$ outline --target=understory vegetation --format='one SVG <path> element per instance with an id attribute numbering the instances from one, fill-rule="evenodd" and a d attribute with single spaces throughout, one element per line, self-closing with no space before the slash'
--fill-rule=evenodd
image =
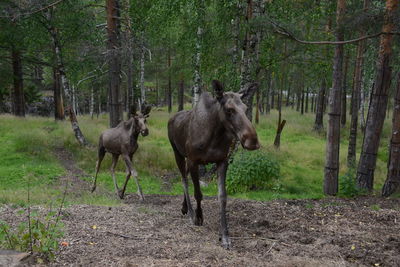
<path id="1" fill-rule="evenodd" d="M 108 127 L 108 116 L 103 114 L 96 118 L 91 119 L 89 115 L 78 117 L 83 132 L 91 144 L 88 148 L 83 148 L 76 142 L 68 121 L 56 122 L 51 118 L 33 117 L 21 118 L 5 115 L 0 116 L 0 140 L 2 144 L 0 151 L 1 162 L 0 167 L 0 203 L 13 203 L 19 205 L 26 205 L 27 180 L 29 175 L 31 195 L 30 204 L 49 203 L 58 199 L 64 186 L 58 180 L 67 173 L 55 155 L 57 148 L 63 147 L 72 154 L 76 163 L 87 175 L 80 177 L 89 183 L 87 188 L 83 188 L 81 193 L 66 198 L 66 203 L 81 203 L 105 205 L 115 205 L 120 202 L 115 195 L 110 173 L 111 155 L 104 158 L 97 182 L 110 194 L 104 194 L 98 190 L 92 194 L 89 185 L 92 181 L 97 157 L 97 144 L 100 133 Z M 283 116 L 288 122 L 282 134 L 280 150 L 276 150 L 273 145 L 278 114 L 273 110 L 270 114 L 261 116 L 260 123 L 256 126 L 261 145 L 261 152 L 249 152 L 244 163 L 234 159 L 233 164 L 240 164 L 231 168 L 228 175 L 235 175 L 236 182 L 240 175 L 246 175 L 243 167 L 255 173 L 253 182 L 237 191 L 231 182 L 230 197 L 263 200 L 282 198 L 323 198 L 322 188 L 325 145 L 325 134 L 312 131 L 314 117 L 311 113 L 300 116 L 291 108 L 283 109 Z M 134 166 L 138 172 L 144 194 L 182 194 L 180 176 L 167 136 L 166 124 L 170 116 L 164 108 L 154 108 L 148 121 L 150 133 L 148 137 L 139 137 L 139 148 L 133 159 Z M 346 166 L 347 128 L 342 131 L 340 162 L 341 188 L 340 195 L 351 197 L 355 195 L 353 179 Z M 388 148 L 389 125 L 385 124 L 375 176 L 377 191 L 384 182 Z M 214 196 L 218 193 L 214 178 L 202 190 L 205 195 Z M 125 165 L 121 159 L 117 166 L 117 178 L 120 184 L 125 178 Z M 270 176 L 260 177 L 259 173 L 265 163 L 270 165 Z M 136 185 L 132 180 L 128 185 L 127 193 L 136 193 Z M 238 158 L 243 153 L 239 147 Z M 361 136 L 357 141 L 362 142 Z"/>

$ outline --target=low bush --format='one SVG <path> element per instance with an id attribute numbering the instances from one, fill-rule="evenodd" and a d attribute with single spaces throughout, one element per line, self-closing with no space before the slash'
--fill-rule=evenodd
<path id="1" fill-rule="evenodd" d="M 272 190 L 276 181 L 280 176 L 280 166 L 278 162 L 271 157 L 268 153 L 261 151 L 246 151 L 242 150 L 237 152 L 234 157 L 232 162 L 229 166 L 227 174 L 227 180 L 226 182 L 228 193 L 240 193 L 255 190 Z"/>

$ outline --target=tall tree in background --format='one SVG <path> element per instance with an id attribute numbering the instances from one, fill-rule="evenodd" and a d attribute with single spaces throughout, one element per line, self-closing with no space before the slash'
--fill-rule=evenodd
<path id="1" fill-rule="evenodd" d="M 341 104 L 341 88 L 343 84 L 342 82 L 343 44 L 338 44 L 335 48 L 335 52 L 333 70 L 333 84 L 329 99 L 330 103 L 330 110 L 328 124 L 327 135 L 326 158 L 324 178 L 324 193 L 328 195 L 336 195 L 338 191 L 339 158 L 340 138 L 340 126 Z M 346 4 L 346 0 L 338 0 L 337 4 L 336 23 L 337 21 L 336 36 L 336 41 L 343 41 L 344 37 L 343 28 L 343 19 L 345 12 Z"/>
<path id="2" fill-rule="evenodd" d="M 120 71 L 121 69 L 119 51 L 120 46 L 119 33 L 119 0 L 106 0 L 107 20 L 107 28 L 108 38 L 107 47 L 108 49 L 107 53 L 109 57 L 109 72 L 110 76 L 109 85 L 110 116 L 110 127 L 115 127 L 122 119 L 122 102 L 120 88 Z"/>
<path id="3" fill-rule="evenodd" d="M 356 148 L 357 138 L 358 118 L 358 114 L 360 106 L 360 98 L 361 92 L 362 78 L 364 59 L 366 40 L 361 40 L 357 45 L 356 62 L 354 71 L 353 90 L 352 94 L 351 111 L 351 121 L 350 126 L 349 141 L 347 161 L 347 165 L 350 167 L 356 167 Z M 364 0 L 364 12 L 367 12 L 369 5 L 370 0 Z M 366 32 L 363 28 L 360 33 L 361 36 L 365 36 Z"/>
<path id="4" fill-rule="evenodd" d="M 399 188 L 400 182 L 400 72 L 397 79 L 397 86 L 394 98 L 393 123 L 392 130 L 392 134 L 390 143 L 388 169 L 387 178 L 384 185 L 382 189 L 382 196 L 388 197 L 393 193 Z"/>
<path id="5" fill-rule="evenodd" d="M 200 69 L 201 65 L 202 47 L 202 41 L 204 28 L 204 21 L 205 11 L 204 0 L 195 1 L 196 9 L 197 26 L 196 39 L 195 47 L 194 70 L 194 76 L 193 95 L 194 93 L 193 100 L 193 107 L 198 103 L 202 89 L 202 81 Z"/>
<path id="6" fill-rule="evenodd" d="M 382 130 L 386 112 L 388 99 L 388 92 L 391 81 L 391 70 L 390 63 L 392 55 L 392 44 L 393 36 L 390 34 L 382 34 L 380 42 L 380 46 L 376 71 L 376 75 L 374 85 L 372 91 L 368 113 L 363 143 L 360 159 L 357 172 L 357 183 L 359 188 L 370 191 L 373 189 L 374 173 L 376 165 L 377 155 Z M 382 32 L 392 32 L 395 26 L 394 22 L 395 14 L 397 11 L 399 0 L 386 0 L 386 8 L 383 28 Z"/>
<path id="7" fill-rule="evenodd" d="M 25 115 L 25 103 L 24 99 L 23 80 L 22 64 L 21 53 L 16 47 L 13 47 L 11 53 L 12 62 L 13 70 L 14 90 L 13 91 L 13 111 L 14 115 L 24 117 Z"/>

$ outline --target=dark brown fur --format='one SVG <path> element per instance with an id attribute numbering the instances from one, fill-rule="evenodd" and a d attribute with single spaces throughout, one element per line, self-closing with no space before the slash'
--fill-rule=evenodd
<path id="1" fill-rule="evenodd" d="M 230 248 L 230 241 L 228 233 L 225 211 L 226 207 L 226 196 L 225 181 L 228 164 L 228 154 L 232 143 L 235 139 L 239 140 L 244 148 L 250 150 L 254 150 L 259 148 L 259 144 L 256 132 L 253 126 L 246 116 L 246 107 L 241 100 L 241 95 L 236 93 L 230 92 L 224 93 L 222 84 L 217 81 L 213 81 L 213 87 L 216 94 L 216 98 L 211 97 L 207 92 L 201 94 L 199 103 L 195 106 L 193 110 L 179 112 L 169 120 L 168 127 L 168 136 L 173 149 L 178 167 L 182 175 L 182 180 L 184 187 L 184 198 L 182 208 L 182 214 L 189 213 L 190 218 L 195 225 L 202 225 L 203 221 L 203 216 L 201 206 L 202 195 L 199 182 L 198 168 L 198 164 L 217 163 L 219 199 L 220 205 L 220 212 L 222 243 L 225 248 Z M 194 215 L 189 195 L 187 175 L 190 171 L 194 187 L 194 193 L 197 204 L 197 208 Z"/>

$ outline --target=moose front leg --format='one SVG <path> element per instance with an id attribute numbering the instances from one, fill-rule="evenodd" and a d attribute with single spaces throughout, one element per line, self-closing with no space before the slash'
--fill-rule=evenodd
<path id="1" fill-rule="evenodd" d="M 227 197 L 225 185 L 226 174 L 228 165 L 228 161 L 225 161 L 218 164 L 218 197 L 220 204 L 220 230 L 222 245 L 225 249 L 229 249 L 231 245 L 231 243 L 228 232 L 228 228 L 226 216 L 226 209 Z"/>
<path id="2" fill-rule="evenodd" d="M 142 190 L 138 181 L 138 175 L 136 171 L 133 167 L 131 159 L 128 155 L 125 155 L 124 158 L 128 171 L 128 175 L 127 176 L 121 193 L 120 194 L 123 198 L 126 188 L 126 186 L 131 175 L 135 178 L 136 183 L 138 191 L 138 194 L 141 200 L 144 201 L 144 198 Z"/>

